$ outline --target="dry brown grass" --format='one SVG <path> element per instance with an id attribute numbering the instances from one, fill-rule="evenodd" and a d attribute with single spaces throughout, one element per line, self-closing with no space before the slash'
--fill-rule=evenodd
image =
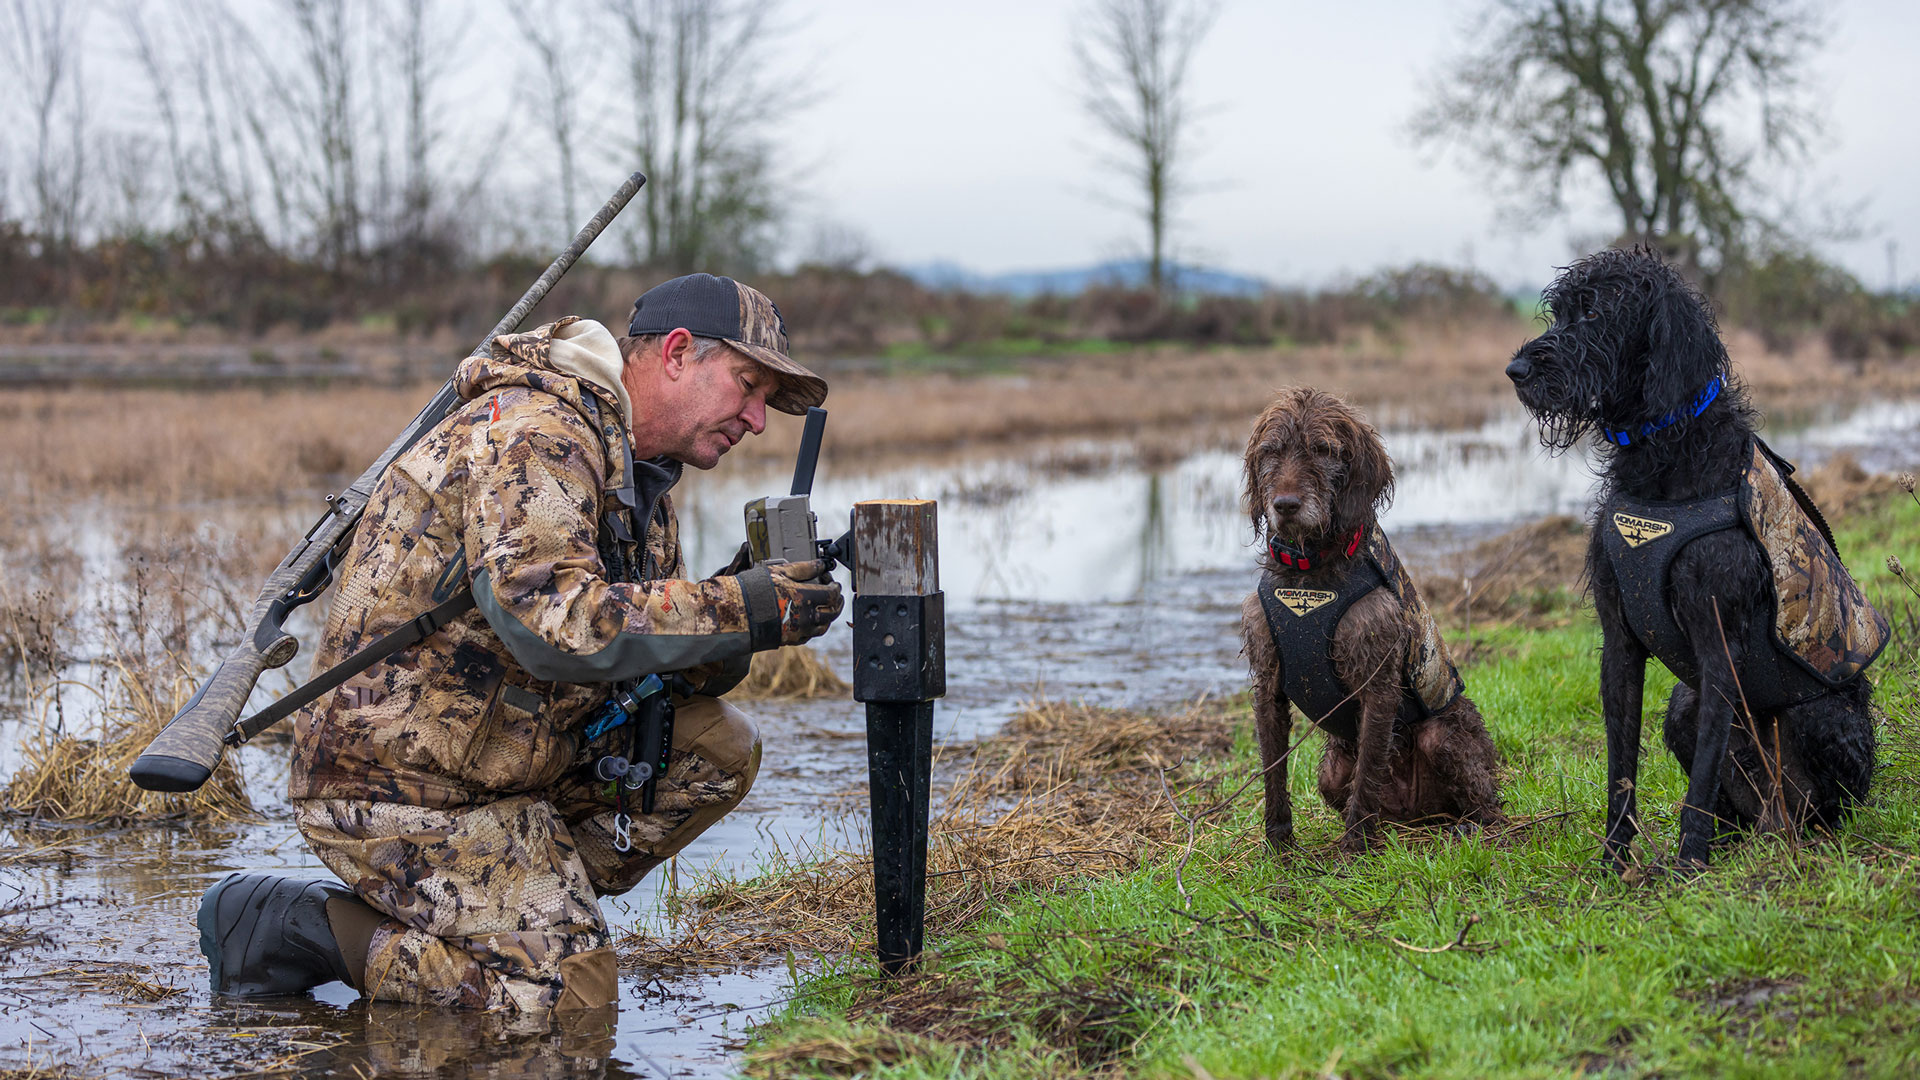
<path id="1" fill-rule="evenodd" d="M 1055 438 L 1118 437 L 1131 439 L 1145 456 L 1161 458 L 1205 445 L 1233 445 L 1275 388 L 1306 383 L 1348 397 L 1380 424 L 1471 425 L 1514 406 L 1503 363 L 1533 328 L 1516 321 L 1406 328 L 1389 337 L 1362 328 L 1337 345 L 1196 351 L 1182 346 L 1144 347 L 1123 353 L 1028 360 L 1015 373 L 990 375 L 832 373 L 833 426 L 825 447 L 826 463 L 871 460 L 874 454 L 921 455 Z M 341 383 L 261 388 L 15 390 L 0 393 L 0 460 L 12 466 L 0 475 L 0 494 L 18 505 L 66 504 L 82 495 L 105 494 L 170 505 L 202 498 L 275 498 L 340 486 L 365 467 L 430 397 L 434 384 L 398 387 Z M 1838 365 L 1815 346 L 1787 356 L 1767 353 L 1750 334 L 1729 336 L 1742 373 L 1763 406 L 1861 400 L 1875 394 L 1920 392 L 1920 365 L 1883 361 Z M 790 460 L 801 427 L 780 417 L 764 437 L 744 443 L 730 455 L 736 460 Z"/>
<path id="2" fill-rule="evenodd" d="M 744 1064 L 747 1075 L 770 1078 L 873 1075 L 883 1068 L 911 1061 L 923 1062 L 950 1055 L 951 1049 L 931 1040 L 883 1027 L 873 1031 L 860 1031 L 857 1035 L 837 1036 L 823 1035 L 783 1042 L 777 1046 L 749 1049 Z"/>
<path id="3" fill-rule="evenodd" d="M 196 684 L 185 669 L 176 669 L 170 676 L 140 667 L 122 657 L 107 663 L 107 671 L 96 684 L 78 684 L 100 696 L 94 721 L 73 732 L 51 715 L 51 696 L 41 692 L 39 721 L 24 742 L 22 763 L 0 793 L 0 812 L 48 821 L 111 824 L 180 817 L 211 821 L 251 820 L 255 816 L 234 755 L 228 754 L 205 785 L 191 793 L 149 792 L 129 782 L 126 771 L 160 729 L 190 699 Z"/>
<path id="4" fill-rule="evenodd" d="M 936 770 L 956 769 L 930 824 L 926 926 L 929 936 L 952 933 L 974 921 L 999 899 L 1017 891 L 1053 891 L 1092 876 L 1116 874 L 1135 868 L 1153 849 L 1184 841 L 1186 829 L 1166 794 L 1183 801 L 1212 793 L 1218 780 L 1187 765 L 1224 754 L 1232 742 L 1232 711 L 1205 701 L 1174 715 L 1151 714 L 1042 701 L 1018 714 L 999 734 L 941 753 Z M 804 861 L 783 856 L 764 875 L 747 882 L 713 880 L 694 887 L 667 939 L 637 934 L 619 943 L 626 963 L 644 967 L 728 967 L 757 962 L 786 953 L 838 955 L 869 948 L 874 932 L 871 854 L 840 851 Z"/>
<path id="5" fill-rule="evenodd" d="M 77 1071 L 74 1066 L 52 1061 L 47 1061 L 37 1065 L 31 1063 L 23 1067 L 0 1067 L 0 1080 L 82 1080 L 103 1074 Z M 29 1057 L 33 1048 L 29 1047 Z"/>
<path id="6" fill-rule="evenodd" d="M 192 696 L 199 674 L 182 658 L 205 648 L 208 634 L 239 626 L 241 603 L 230 581 L 257 572 L 250 557 L 237 554 L 240 544 L 212 544 L 181 523 L 144 521 L 119 529 L 119 574 L 111 581 L 63 582 L 71 593 L 50 599 L 72 568 L 56 560 L 34 565 L 6 557 L 21 546 L 18 536 L 0 549 L 0 643 L 8 646 L 10 678 L 0 688 L 0 718 L 11 714 L 10 732 L 19 742 L 22 762 L 0 791 L 0 812 L 44 821 L 114 823 L 184 816 L 216 821 L 252 818 L 252 808 L 231 757 L 200 791 L 184 795 L 144 792 L 128 782 L 126 770 L 156 733 Z M 57 526 L 45 527 L 57 542 Z"/>
<path id="7" fill-rule="evenodd" d="M 1487 540 L 1416 575 L 1421 592 L 1442 627 L 1456 643 L 1455 661 L 1463 663 L 1469 658 L 1473 625 L 1516 622 L 1530 626 L 1558 625 L 1573 617 L 1564 600 L 1565 594 L 1582 589 L 1588 543 L 1585 525 L 1578 518 L 1562 515 L 1543 519 Z"/>
<path id="8" fill-rule="evenodd" d="M 131 497 L 146 505 L 167 505 L 208 498 L 270 498 L 339 484 L 360 472 L 417 413 L 432 389 L 341 386 L 309 389 L 113 389 L 25 390 L 0 393 L 0 458 L 9 464 L 0 478 L 0 493 L 14 505 L 66 505 L 81 497 L 99 494 Z"/>
<path id="9" fill-rule="evenodd" d="M 86 992 L 111 994 L 126 1001 L 148 1003 L 163 1001 L 186 992 L 185 988 L 158 981 L 150 965 L 134 962 L 96 961 L 85 966 L 52 969 L 35 974 L 35 979 L 55 979 Z"/>
<path id="10" fill-rule="evenodd" d="M 68 870 L 80 854 L 77 849 L 59 842 L 54 842 L 27 847 L 13 846 L 0 848 L 0 866 L 14 866 L 56 864 Z"/>
<path id="11" fill-rule="evenodd" d="M 1900 477 L 1892 474 L 1870 474 L 1849 454 L 1842 453 L 1832 458 L 1813 471 L 1796 476 L 1828 519 L 1835 518 L 1904 490 Z"/>
<path id="12" fill-rule="evenodd" d="M 851 691 L 850 685 L 828 666 L 810 645 L 788 646 L 754 654 L 749 675 L 729 696 L 745 700 L 799 700 L 846 697 Z"/>

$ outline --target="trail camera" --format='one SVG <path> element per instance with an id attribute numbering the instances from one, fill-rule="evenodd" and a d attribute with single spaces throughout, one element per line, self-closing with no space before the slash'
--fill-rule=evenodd
<path id="1" fill-rule="evenodd" d="M 753 563 L 757 565 L 772 562 L 805 562 L 817 557 L 817 520 L 810 508 L 810 496 L 805 493 L 785 496 L 771 496 L 754 500 L 746 505 L 745 514 L 747 537 Z"/>
<path id="2" fill-rule="evenodd" d="M 790 495 L 754 499 L 745 506 L 745 525 L 750 554 L 754 564 L 811 561 L 821 556 L 817 532 L 817 518 L 810 506 L 810 493 L 824 432 L 827 411 L 816 407 L 808 409 Z"/>

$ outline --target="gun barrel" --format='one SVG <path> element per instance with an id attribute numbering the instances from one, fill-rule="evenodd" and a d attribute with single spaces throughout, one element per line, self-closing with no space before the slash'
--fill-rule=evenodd
<path id="1" fill-rule="evenodd" d="M 798 496 L 810 495 L 823 439 L 827 410 L 817 407 L 810 407 L 807 412 L 790 495 Z"/>

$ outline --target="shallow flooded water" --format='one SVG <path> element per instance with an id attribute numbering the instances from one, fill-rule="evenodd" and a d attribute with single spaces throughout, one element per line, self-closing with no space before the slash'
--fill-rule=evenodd
<path id="1" fill-rule="evenodd" d="M 210 999 L 191 921 L 200 891 L 233 868 L 326 876 L 284 819 L 285 747 L 262 741 L 240 758 L 267 823 L 215 829 L 163 823 L 111 830 L 9 825 L 0 856 L 0 1068 L 61 1063 L 80 1075 L 211 1075 L 277 1072 L 315 1076 L 725 1076 L 748 1027 L 792 993 L 788 965 L 695 978 L 623 971 L 623 1005 L 611 1030 L 514 1031 L 495 1020 L 359 1002 L 337 984 L 308 999 L 244 1005 Z M 949 695 L 937 708 L 938 736 L 955 741 L 991 730 L 1034 695 L 1149 707 L 1240 689 L 1245 678 L 1237 637 L 1239 603 L 1253 579 L 1252 533 L 1240 507 L 1238 453 L 1208 449 L 1160 466 L 1140 465 L 1128 444 L 1090 442 L 1025 454 L 892 469 L 829 457 L 816 492 L 823 533 L 840 532 L 853 499 L 915 496 L 939 499 L 941 571 L 948 598 Z M 1477 540 L 1549 514 L 1583 512 L 1594 482 L 1585 457 L 1544 455 L 1518 413 L 1467 431 L 1385 430 L 1397 469 L 1397 496 L 1384 521 L 1413 565 L 1435 566 Z M 753 795 L 677 860 L 677 882 L 708 873 L 749 874 L 776 849 L 793 852 L 860 845 L 863 813 L 838 814 L 839 795 L 865 782 L 864 713 L 851 701 L 749 704 L 761 723 L 768 755 Z M 1777 449 L 1811 467 L 1836 452 L 1852 453 L 1871 469 L 1912 468 L 1920 459 L 1920 403 L 1893 403 L 1822 417 L 1768 435 Z M 690 566 L 722 565 L 741 538 L 740 506 L 749 498 L 784 490 L 784 472 L 724 469 L 687 480 L 680 501 Z M 119 560 L 112 517 L 76 513 L 77 548 L 93 587 L 105 587 Z M 657 928 L 674 876 L 660 874 L 606 908 L 617 929 Z M 296 536 L 315 514 L 302 508 L 210 507 L 211 532 L 268 519 L 271 535 Z M 0 717 L 0 776 L 13 770 L 29 707 L 15 700 Z M 823 640 L 825 657 L 844 672 L 849 642 L 843 626 Z M 69 694 L 68 724 L 84 721 L 85 694 Z M 196 649 L 212 649 L 217 630 L 195 636 Z"/>

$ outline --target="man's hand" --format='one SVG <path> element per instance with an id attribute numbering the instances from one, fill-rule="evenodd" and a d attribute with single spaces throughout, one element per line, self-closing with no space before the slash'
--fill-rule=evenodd
<path id="1" fill-rule="evenodd" d="M 842 610 L 844 601 L 840 584 L 827 574 L 827 564 L 820 559 L 806 562 L 773 564 L 769 566 L 771 581 L 778 595 L 781 614 L 780 634 L 783 645 L 802 644 L 826 632 Z"/>

